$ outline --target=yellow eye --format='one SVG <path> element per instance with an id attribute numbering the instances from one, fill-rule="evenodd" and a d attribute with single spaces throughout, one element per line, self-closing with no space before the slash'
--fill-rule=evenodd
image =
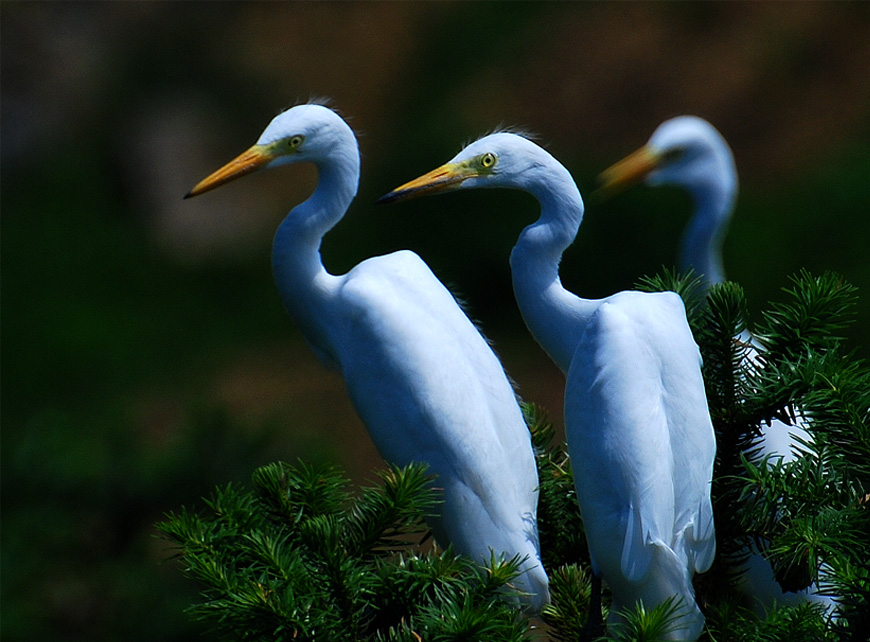
<path id="1" fill-rule="evenodd" d="M 492 153 L 484 153 L 480 158 L 480 164 L 483 169 L 488 169 L 494 166 L 497 160 L 496 156 Z"/>
<path id="2" fill-rule="evenodd" d="M 300 147 L 304 140 L 304 136 L 300 135 L 295 135 L 288 140 L 288 144 L 291 149 L 295 150 Z"/>

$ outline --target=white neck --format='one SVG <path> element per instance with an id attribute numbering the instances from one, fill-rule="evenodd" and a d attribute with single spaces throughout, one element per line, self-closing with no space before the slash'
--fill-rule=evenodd
<path id="1" fill-rule="evenodd" d="M 725 184 L 706 183 L 699 185 L 690 186 L 689 190 L 695 206 L 695 211 L 683 234 L 679 259 L 679 268 L 684 271 L 691 268 L 704 279 L 706 288 L 725 281 L 725 276 L 722 255 L 722 246 L 733 206 L 735 194 L 735 189 Z"/>
<path id="2" fill-rule="evenodd" d="M 280 225 L 274 238 L 272 260 L 274 280 L 285 309 L 294 319 L 309 342 L 318 348 L 332 354 L 330 338 L 323 334 L 321 306 L 328 303 L 340 277 L 332 276 L 323 265 L 320 253 L 321 239 L 344 215 L 358 188 L 359 174 L 359 152 L 352 155 L 339 155 L 317 164 L 319 175 L 318 185 L 313 194 L 290 212 Z"/>
<path id="3" fill-rule="evenodd" d="M 565 168 L 554 160 L 537 181 L 530 181 L 524 188 L 535 196 L 541 204 L 541 215 L 537 221 L 523 230 L 511 254 L 511 265 L 515 297 L 523 317 L 531 333 L 563 372 L 567 372 L 582 329 L 598 303 L 583 299 L 566 290 L 562 285 L 558 274 L 559 262 L 564 251 L 573 241 L 581 223 L 584 210 L 583 201 L 573 179 Z"/>

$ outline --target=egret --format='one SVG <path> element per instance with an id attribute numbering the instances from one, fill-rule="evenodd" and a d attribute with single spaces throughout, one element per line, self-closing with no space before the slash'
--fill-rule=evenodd
<path id="1" fill-rule="evenodd" d="M 733 211 L 738 185 L 736 168 L 732 152 L 721 134 L 706 120 L 692 116 L 680 116 L 664 122 L 655 131 L 647 144 L 601 173 L 602 191 L 613 193 L 641 180 L 652 186 L 673 185 L 686 189 L 694 202 L 694 211 L 683 234 L 678 257 L 678 268 L 684 271 L 691 269 L 700 276 L 707 288 L 726 280 L 722 257 L 722 245 Z M 801 450 L 799 440 L 810 441 L 812 437 L 799 425 L 791 426 L 774 419 L 770 425 L 762 427 L 761 456 L 769 455 L 791 462 Z M 758 345 L 748 332 L 744 337 L 751 346 L 747 357 L 755 361 Z"/>
<path id="2" fill-rule="evenodd" d="M 535 196 L 541 205 L 540 218 L 522 231 L 510 257 L 515 296 L 528 329 L 566 376 L 564 417 L 570 456 L 594 574 L 609 584 L 613 598 L 609 621 L 619 621 L 618 611 L 641 602 L 649 609 L 672 597 L 682 604 L 670 640 L 696 640 L 705 620 L 695 601 L 691 577 L 710 568 L 716 551 L 710 494 L 715 440 L 705 395 L 699 351 L 690 331 L 682 301 L 676 293 L 621 292 L 599 300 L 583 299 L 563 288 L 558 271 L 562 253 L 574 240 L 585 211 L 581 195 L 569 171 L 552 156 L 522 134 L 501 131 L 473 142 L 445 165 L 402 186 L 381 199 L 387 201 L 460 188 L 501 187 L 521 189 Z M 602 615 L 591 607 L 590 623 Z"/>
<path id="3" fill-rule="evenodd" d="M 527 607 L 537 612 L 549 599 L 548 580 L 540 559 L 536 519 L 538 481 L 531 440 L 514 389 L 493 350 L 451 295 L 417 254 L 406 250 L 367 259 L 345 274 L 330 274 L 323 265 L 320 253 L 322 237 L 343 217 L 358 189 L 361 160 L 353 130 L 337 113 L 320 103 L 295 106 L 272 119 L 255 145 L 196 185 L 187 196 L 196 196 L 258 169 L 296 163 L 313 163 L 319 172 L 318 183 L 312 195 L 288 214 L 278 228 L 273 245 L 272 265 L 275 282 L 284 306 L 323 363 L 342 372 L 351 400 L 381 455 L 395 466 L 424 461 L 443 492 L 443 505 L 429 523 L 438 542 L 478 561 L 489 561 L 491 554 L 525 558 L 516 586 L 526 594 Z"/>
<path id="4" fill-rule="evenodd" d="M 672 185 L 687 190 L 693 202 L 694 210 L 683 234 L 678 257 L 678 268 L 684 271 L 691 269 L 700 276 L 707 289 L 726 280 L 722 257 L 722 245 L 735 204 L 738 187 L 737 171 L 732 151 L 722 135 L 706 120 L 693 116 L 681 116 L 664 121 L 653 133 L 647 144 L 604 171 L 599 177 L 602 191 L 614 193 L 642 180 L 651 186 Z M 798 593 L 783 592 L 775 580 L 771 567 L 761 555 L 753 554 L 747 562 L 744 590 L 750 593 L 766 607 L 773 601 L 793 602 L 803 599 L 824 603 L 829 610 L 833 605 L 831 598 L 817 594 L 815 585 Z M 793 426 L 776 419 L 761 427 L 760 457 L 780 458 L 785 462 L 792 461 L 805 450 L 802 443 L 812 443 L 812 437 L 803 427 L 803 421 L 798 413 L 792 413 L 797 419 Z M 748 332 L 742 338 L 747 345 L 747 358 L 756 362 L 759 344 Z"/>

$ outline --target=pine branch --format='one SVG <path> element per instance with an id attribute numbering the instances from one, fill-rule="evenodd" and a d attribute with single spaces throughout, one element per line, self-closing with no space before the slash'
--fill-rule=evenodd
<path id="1" fill-rule="evenodd" d="M 420 538 L 426 530 L 422 519 L 432 512 L 437 502 L 436 493 L 431 487 L 432 477 L 425 474 L 425 467 L 418 466 L 405 469 L 394 467 L 378 472 L 383 486 L 366 488 L 351 507 L 348 522 L 348 531 L 352 536 L 352 554 L 362 556 L 377 550 L 386 554 L 409 546 Z"/>
<path id="2" fill-rule="evenodd" d="M 815 278 L 803 269 L 799 274 L 791 278 L 794 288 L 784 290 L 790 298 L 788 302 L 772 304 L 770 310 L 763 313 L 763 322 L 756 330 L 755 334 L 768 353 L 775 358 L 799 355 L 807 350 L 824 352 L 840 344 L 843 339 L 840 333 L 853 321 L 854 309 L 858 291 L 836 274 L 829 272 Z"/>
<path id="3" fill-rule="evenodd" d="M 298 524 L 309 516 L 336 515 L 340 513 L 349 496 L 347 490 L 348 482 L 339 471 L 332 467 L 316 467 L 301 461 L 295 467 L 283 462 L 272 463 L 258 469 L 253 473 L 252 481 L 258 497 L 266 514 L 273 520 L 282 522 L 288 520 Z"/>
<path id="4" fill-rule="evenodd" d="M 758 407 L 748 399 L 747 388 L 751 365 L 749 360 L 750 340 L 746 333 L 747 306 L 742 288 L 734 283 L 729 282 L 712 287 L 708 297 L 708 305 L 700 311 L 696 338 L 703 357 L 703 373 L 709 406 L 717 441 L 716 479 L 723 479 L 739 470 L 741 453 L 750 452 L 757 444 L 759 434 Z"/>
<path id="5" fill-rule="evenodd" d="M 793 605 L 775 605 L 766 612 L 765 616 L 762 620 L 750 610 L 726 601 L 709 608 L 707 614 L 707 629 L 710 640 L 718 642 L 834 642 L 838 639 L 832 631 L 827 618 L 821 611 L 820 605 L 808 603 Z"/>
<path id="6" fill-rule="evenodd" d="M 364 489 L 356 499 L 350 497 L 347 481 L 337 469 L 278 463 L 259 468 L 253 475 L 253 492 L 234 486 L 219 487 L 206 503 L 207 511 L 197 514 L 183 508 L 158 525 L 163 534 L 176 543 L 183 571 L 203 583 L 202 600 L 190 609 L 191 616 L 211 623 L 218 631 L 243 640 L 343 640 L 414 639 L 417 630 L 425 632 L 426 639 L 450 639 L 455 633 L 469 639 L 518 641 L 527 639 L 528 621 L 518 608 L 519 592 L 510 584 L 518 573 L 522 561 L 494 559 L 482 566 L 447 551 L 418 552 L 411 547 L 413 536 L 425 531 L 423 516 L 436 504 L 436 495 L 422 465 L 380 472 L 381 485 Z"/>
<path id="7" fill-rule="evenodd" d="M 870 370 L 865 362 L 854 359 L 851 355 L 834 352 L 814 360 L 804 360 L 801 376 L 808 389 L 803 399 L 803 408 L 814 434 L 819 440 L 833 448 L 836 455 L 836 465 L 844 467 L 843 475 L 864 481 L 863 488 L 867 490 L 870 479 Z"/>
<path id="8" fill-rule="evenodd" d="M 633 608 L 625 608 L 619 612 L 621 622 L 613 626 L 606 640 L 616 642 L 664 642 L 669 634 L 675 631 L 677 625 L 676 620 L 683 607 L 680 600 L 669 598 L 648 611 L 641 602 Z"/>
<path id="9" fill-rule="evenodd" d="M 865 556 L 863 560 L 855 560 L 839 559 L 832 562 L 832 572 L 829 578 L 831 593 L 836 594 L 839 603 L 838 617 L 832 624 L 832 629 L 843 642 L 861 642 L 870 639 L 870 561 Z"/>
<path id="10" fill-rule="evenodd" d="M 713 489 L 718 555 L 710 576 L 736 580 L 735 571 L 751 549 L 768 557 L 783 588 L 799 590 L 815 580 L 844 598 L 842 610 L 855 607 L 850 617 L 860 629 L 867 612 L 866 592 L 839 574 L 858 565 L 856 550 L 863 550 L 870 539 L 870 513 L 862 503 L 870 488 L 870 378 L 866 365 L 853 359 L 842 347 L 841 331 L 851 322 L 856 290 L 831 273 L 816 278 L 802 271 L 786 291 L 786 300 L 764 311 L 751 348 L 745 331 L 746 303 L 740 286 L 726 283 L 711 290 L 706 306 L 688 305 L 690 323 L 703 356 L 708 401 L 717 436 L 717 457 Z M 775 418 L 790 424 L 800 419 L 811 439 L 799 444 L 804 453 L 788 464 L 773 457 L 760 461 L 758 448 L 761 425 Z M 747 628 L 740 636 L 723 639 L 766 639 L 769 632 L 812 640 L 814 633 L 789 632 L 789 620 L 773 613 L 750 633 L 754 617 L 746 615 Z M 727 587 L 702 579 L 700 593 L 722 605 L 730 604 Z M 686 286 L 679 276 L 670 275 L 646 281 L 651 287 L 678 291 Z"/>
<path id="11" fill-rule="evenodd" d="M 579 563 L 589 566 L 588 549 L 574 483 L 572 470 L 566 444 L 556 442 L 555 431 L 544 410 L 533 404 L 523 404 L 523 409 L 532 437 L 532 443 L 535 450 L 539 481 L 538 526 L 540 545 L 543 563 L 546 569 Z"/>
<path id="12" fill-rule="evenodd" d="M 551 604 L 545 606 L 542 612 L 543 619 L 551 628 L 551 637 L 558 642 L 572 642 L 583 640 L 585 634 L 583 628 L 587 621 L 591 591 L 591 574 L 579 566 L 573 564 L 560 567 L 550 572 L 550 582 Z"/>
<path id="13" fill-rule="evenodd" d="M 701 640 L 755 642 L 774 640 L 864 642 L 870 630 L 870 565 L 865 558 L 870 534 L 870 368 L 845 350 L 839 334 L 850 318 L 855 290 L 833 275 L 797 275 L 783 302 L 762 313 L 761 342 L 751 348 L 746 330 L 747 306 L 742 290 L 735 283 L 715 287 L 704 301 L 695 279 L 670 273 L 644 281 L 648 289 L 669 289 L 685 300 L 691 327 L 704 359 L 703 373 L 718 443 L 713 492 L 718 554 L 712 570 L 696 579 L 696 593 L 707 617 L 708 631 Z M 447 550 L 421 549 L 419 539 L 426 530 L 423 518 L 437 506 L 438 495 L 422 467 L 385 470 L 376 485 L 352 494 L 344 476 L 333 468 L 275 463 L 255 471 L 252 491 L 233 485 L 217 488 L 199 513 L 182 508 L 159 526 L 174 543 L 184 572 L 202 583 L 202 600 L 189 611 L 225 634 L 241 640 L 367 640 L 415 642 L 435 640 L 528 640 L 532 629 L 517 605 L 520 596 L 511 584 L 521 561 L 494 559 L 480 566 Z M 534 445 L 540 481 L 538 518 L 542 557 L 550 577 L 552 602 L 543 612 L 552 640 L 588 642 L 589 558 L 567 450 L 541 409 L 529 404 L 524 409 Z M 741 564 L 751 550 L 769 559 L 778 580 L 785 588 L 800 589 L 813 582 L 838 598 L 837 619 L 833 620 L 817 605 L 777 606 L 760 616 L 745 608 L 735 588 Z M 774 418 L 800 422 L 809 435 L 794 461 L 758 457 L 760 426 Z M 673 604 L 621 613 L 626 624 L 609 629 L 606 640 L 653 640 L 667 634 Z"/>

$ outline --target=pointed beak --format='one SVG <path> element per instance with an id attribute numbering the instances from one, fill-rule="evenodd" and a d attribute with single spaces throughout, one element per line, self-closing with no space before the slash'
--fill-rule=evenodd
<path id="1" fill-rule="evenodd" d="M 405 200 L 419 196 L 449 191 L 458 187 L 463 181 L 476 175 L 463 164 L 459 163 L 448 163 L 399 187 L 378 199 L 375 203 L 382 204 Z"/>
<path id="2" fill-rule="evenodd" d="M 263 145 L 255 145 L 201 181 L 188 192 L 184 198 L 194 197 L 221 186 L 235 179 L 251 173 L 263 167 L 276 157 Z"/>
<path id="3" fill-rule="evenodd" d="M 600 185 L 596 192 L 600 197 L 607 198 L 615 195 L 632 185 L 641 181 L 661 164 L 663 156 L 648 146 L 644 146 L 613 165 L 599 174 L 598 181 Z"/>

